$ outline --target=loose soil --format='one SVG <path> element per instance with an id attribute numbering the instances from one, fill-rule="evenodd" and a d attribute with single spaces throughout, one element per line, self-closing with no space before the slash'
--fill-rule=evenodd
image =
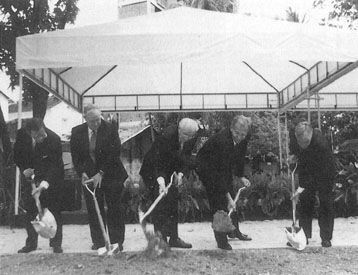
<path id="1" fill-rule="evenodd" d="M 329 248 L 309 247 L 301 252 L 289 248 L 271 249 L 254 249 L 230 251 L 212 250 L 201 250 L 171 251 L 163 257 L 152 259 L 145 257 L 142 252 L 131 252 L 123 253 L 110 257 L 101 257 L 91 254 L 52 254 L 4 255 L 0 256 L 0 274 L 121 274 L 358 274 L 358 247 L 335 247 Z"/>

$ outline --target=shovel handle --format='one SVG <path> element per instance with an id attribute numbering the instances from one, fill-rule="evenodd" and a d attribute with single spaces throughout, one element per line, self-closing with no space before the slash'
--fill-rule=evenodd
<path id="1" fill-rule="evenodd" d="M 172 186 L 173 180 L 174 175 L 176 175 L 176 172 L 174 172 L 171 176 L 170 182 L 166 188 L 165 187 L 165 192 L 160 193 L 159 195 L 146 212 L 141 218 L 140 216 L 140 222 L 142 225 L 142 223 L 145 219 L 154 209 L 161 200 L 165 195 L 165 194 L 169 189 Z"/>
<path id="2" fill-rule="evenodd" d="M 237 193 L 234 200 L 234 201 L 235 206 L 239 198 L 241 191 L 245 189 L 247 187 L 245 186 L 244 186 L 240 188 Z M 235 209 L 230 209 L 229 214 L 228 212 L 228 216 L 230 216 L 234 210 Z"/>

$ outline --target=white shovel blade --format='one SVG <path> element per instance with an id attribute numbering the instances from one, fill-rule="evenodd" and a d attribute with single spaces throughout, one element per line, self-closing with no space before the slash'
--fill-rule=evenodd
<path id="1" fill-rule="evenodd" d="M 56 234 L 57 228 L 56 220 L 55 219 L 52 213 L 46 208 L 44 210 L 44 214 L 41 220 L 40 219 L 38 214 L 35 220 L 31 222 L 35 230 L 41 237 L 49 239 L 54 238 Z"/>
<path id="2" fill-rule="evenodd" d="M 285 231 L 288 241 L 292 246 L 294 248 L 300 251 L 304 249 L 306 246 L 307 239 L 306 238 L 304 231 L 301 229 L 296 232 L 291 232 L 286 229 L 285 230 Z"/>
<path id="3" fill-rule="evenodd" d="M 112 244 L 110 245 L 110 249 L 111 250 L 107 251 L 106 247 L 102 247 L 97 249 L 97 254 L 100 256 L 106 255 L 110 256 L 118 252 L 119 250 L 119 248 L 118 243 L 114 243 L 116 244 Z"/>

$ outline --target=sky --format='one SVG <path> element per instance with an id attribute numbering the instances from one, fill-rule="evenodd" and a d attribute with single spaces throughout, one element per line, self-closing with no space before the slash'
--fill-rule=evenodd
<path id="1" fill-rule="evenodd" d="M 285 20 L 286 14 L 286 10 L 290 7 L 302 17 L 306 13 L 306 23 L 312 23 L 316 24 L 323 15 L 327 11 L 321 11 L 313 10 L 312 3 L 313 5 L 313 0 L 239 0 L 239 13 L 250 14 L 253 16 L 275 19 L 280 18 Z M 118 12 L 118 0 L 79 0 L 78 2 L 79 12 L 75 23 L 73 26 L 69 26 L 70 28 L 109 22 L 117 20 Z M 17 100 L 18 96 L 18 92 L 9 90 L 8 88 L 9 84 L 8 78 L 2 73 L 0 73 L 0 90 L 5 92 L 10 97 L 14 100 Z"/>

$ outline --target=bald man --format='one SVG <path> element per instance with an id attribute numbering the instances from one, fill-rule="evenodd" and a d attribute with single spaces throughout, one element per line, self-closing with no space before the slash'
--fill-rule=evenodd
<path id="1" fill-rule="evenodd" d="M 312 221 L 316 197 L 315 195 L 317 191 L 320 202 L 318 224 L 319 222 L 321 242 L 322 247 L 330 247 L 333 232 L 334 220 L 334 207 L 333 186 L 335 174 L 335 169 L 334 158 L 329 145 L 319 129 L 313 129 L 311 125 L 304 121 L 297 124 L 297 125 L 290 135 L 290 152 L 298 162 L 298 169 L 299 186 L 293 198 L 296 200 L 300 199 L 299 212 L 300 217 L 299 222 L 304 231 L 307 238 L 311 238 L 312 234 Z"/>
<path id="2" fill-rule="evenodd" d="M 235 196 L 233 182 L 233 176 L 237 176 L 242 184 L 246 186 L 250 186 L 249 180 L 244 177 L 245 156 L 250 135 L 251 119 L 241 115 L 233 117 L 230 128 L 225 129 L 214 135 L 205 143 L 198 153 L 198 173 L 201 180 L 205 186 L 212 214 L 213 216 L 219 209 L 227 212 L 232 208 L 237 208 L 233 201 Z M 252 239 L 239 231 L 238 216 L 235 211 L 231 216 L 234 225 L 236 229 L 228 235 L 231 238 L 237 238 L 243 241 L 249 241 Z M 231 250 L 232 248 L 228 241 L 226 233 L 214 231 L 214 234 L 218 248 L 225 250 Z"/>
<path id="3" fill-rule="evenodd" d="M 120 150 L 121 144 L 116 126 L 104 121 L 101 117 L 101 112 L 95 105 L 89 105 L 84 108 L 84 115 L 85 123 L 73 128 L 70 141 L 72 158 L 75 169 L 83 182 L 91 178 L 94 180 L 93 187 L 96 187 L 96 197 L 100 208 L 104 223 L 107 221 L 110 240 L 112 244 L 118 243 L 119 251 L 123 250 L 123 246 L 125 230 L 124 219 L 125 212 L 124 206 L 121 200 L 121 195 L 124 187 L 123 184 L 128 176 L 126 171 L 120 159 Z M 85 187 L 84 194 L 88 212 L 91 237 L 93 243 L 92 248 L 94 250 L 104 246 L 104 241 L 94 205 L 92 196 Z M 107 207 L 107 212 L 105 212 L 104 205 L 105 200 Z"/>
<path id="4" fill-rule="evenodd" d="M 195 168 L 195 160 L 192 155 L 196 139 L 196 134 L 199 128 L 197 122 L 188 118 L 184 118 L 180 121 L 178 126 L 174 125 L 164 129 L 163 134 L 156 139 L 151 148 L 144 158 L 140 173 L 149 191 L 152 200 L 154 200 L 164 189 L 169 182 L 173 172 L 181 173 L 182 176 L 188 174 L 190 170 Z M 152 219 L 155 231 L 160 232 L 164 240 L 172 247 L 187 248 L 191 248 L 192 245 L 183 241 L 178 235 L 178 205 L 179 195 L 177 186 L 172 186 L 167 194 L 157 206 L 152 215 Z"/>

